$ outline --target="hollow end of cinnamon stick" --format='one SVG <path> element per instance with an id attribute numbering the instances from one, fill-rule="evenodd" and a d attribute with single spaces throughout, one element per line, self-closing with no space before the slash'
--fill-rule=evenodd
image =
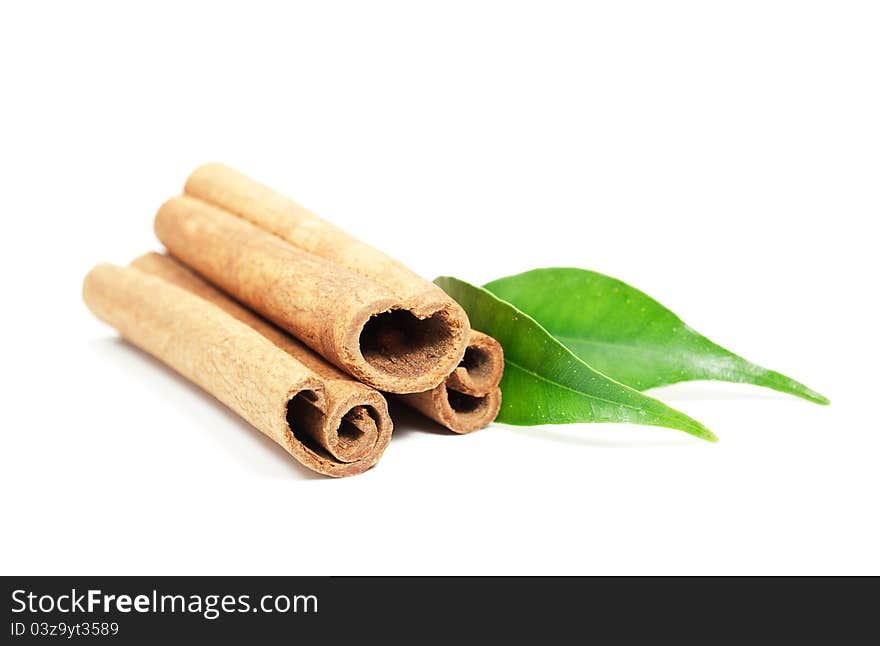
<path id="1" fill-rule="evenodd" d="M 412 310 L 401 307 L 372 315 L 360 329 L 358 343 L 361 356 L 368 367 L 360 368 L 377 375 L 371 379 L 380 379 L 383 384 L 382 389 L 391 392 L 405 393 L 423 390 L 436 384 L 462 354 L 463 322 L 446 308 L 442 307 L 429 315 L 420 317 Z"/>
<path id="2" fill-rule="evenodd" d="M 496 387 L 484 396 L 473 396 L 449 389 L 445 383 L 427 392 L 402 395 L 398 396 L 403 402 L 457 434 L 467 434 L 487 426 L 497 417 L 501 403 L 501 390 Z"/>
<path id="3" fill-rule="evenodd" d="M 286 405 L 285 414 L 286 432 L 283 446 L 301 463 L 313 471 L 332 477 L 343 477 L 361 474 L 376 465 L 390 442 L 393 427 L 386 401 L 377 391 L 365 390 L 343 402 L 333 401 L 333 394 L 322 392 L 322 397 L 316 398 L 313 392 L 308 390 L 292 394 Z M 357 429 L 357 433 L 353 433 L 352 426 Z M 328 383 L 321 386 L 326 389 Z"/>
<path id="4" fill-rule="evenodd" d="M 349 475 L 348 471 L 355 470 L 359 473 L 375 463 L 371 456 L 379 457 L 386 447 L 391 435 L 391 422 L 384 402 L 358 400 L 354 397 L 350 401 L 338 403 L 333 409 L 325 412 L 306 394 L 301 393 L 288 402 L 286 420 L 292 436 L 315 456 L 321 459 L 328 465 L 342 464 L 330 469 L 329 475 Z"/>
<path id="5" fill-rule="evenodd" d="M 403 402 L 456 433 L 463 434 L 472 432 L 488 425 L 497 417 L 501 402 L 500 382 L 503 374 L 504 362 L 502 346 L 497 340 L 479 331 L 471 330 L 468 344 L 463 357 L 459 364 L 443 383 L 426 392 L 398 395 Z"/>
<path id="6" fill-rule="evenodd" d="M 452 391 L 476 397 L 485 396 L 498 386 L 503 375 L 504 365 L 503 349 L 498 341 L 484 333 L 472 330 L 469 342 L 461 362 L 446 380 L 447 387 Z"/>

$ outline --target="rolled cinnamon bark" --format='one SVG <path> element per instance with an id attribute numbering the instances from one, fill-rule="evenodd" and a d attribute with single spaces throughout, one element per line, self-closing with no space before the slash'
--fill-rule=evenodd
<path id="1" fill-rule="evenodd" d="M 301 249 L 337 264 L 344 266 L 384 287 L 400 301 L 401 307 L 421 319 L 443 312 L 450 321 L 457 321 L 467 327 L 467 316 L 459 305 L 437 286 L 419 276 L 404 265 L 371 246 L 349 235 L 281 194 L 235 170 L 218 163 L 210 163 L 202 166 L 192 173 L 185 184 L 184 193 L 215 205 L 239 216 Z M 449 363 L 446 375 L 461 357 L 460 353 Z M 461 344 L 462 353 L 467 341 L 466 337 Z"/>
<path id="2" fill-rule="evenodd" d="M 483 397 L 475 397 L 451 390 L 444 383 L 429 391 L 398 396 L 404 403 L 454 432 L 460 434 L 470 433 L 488 425 L 497 417 L 501 402 L 501 391 L 497 387 Z"/>
<path id="3" fill-rule="evenodd" d="M 256 331 L 206 300 L 163 279 L 135 268 L 101 264 L 86 276 L 83 287 L 84 300 L 97 317 L 113 326 L 129 341 L 168 365 L 210 393 L 284 448 L 299 461 L 312 470 L 331 476 L 353 475 L 364 471 L 378 462 L 390 435 L 385 404 L 381 397 L 364 410 L 372 417 L 378 429 L 378 438 L 371 451 L 354 461 L 344 462 L 330 455 L 316 440 L 322 434 L 316 427 L 323 424 L 328 402 L 327 388 L 319 375 Z"/>
<path id="4" fill-rule="evenodd" d="M 503 350 L 501 344 L 495 339 L 484 333 L 472 329 L 470 339 L 463 358 L 459 364 L 446 380 L 446 384 L 449 389 L 471 396 L 484 396 L 497 388 L 503 375 L 504 365 Z"/>
<path id="5" fill-rule="evenodd" d="M 384 397 L 380 393 L 333 367 L 303 344 L 224 294 L 170 256 L 152 252 L 139 257 L 130 264 L 135 268 L 163 279 L 215 305 L 234 318 L 250 327 L 312 371 L 321 381 L 326 402 L 322 409 L 299 407 L 302 414 L 311 416 L 304 428 L 322 448 L 342 462 L 352 462 L 362 459 L 378 447 L 383 451 L 391 438 L 392 424 Z"/>
<path id="6" fill-rule="evenodd" d="M 501 392 L 499 387 L 504 365 L 502 347 L 496 340 L 480 332 L 472 330 L 468 347 L 461 363 L 445 382 L 429 391 L 398 396 L 404 403 L 456 433 L 463 434 L 472 432 L 488 425 L 497 417 L 501 402 Z"/>
<path id="7" fill-rule="evenodd" d="M 468 320 L 459 306 L 449 299 L 428 303 L 406 302 L 381 284 L 344 266 L 307 252 L 233 214 L 187 195 L 166 201 L 155 217 L 155 232 L 171 253 L 211 282 L 307 344 L 332 363 L 370 386 L 395 394 L 428 390 L 442 381 L 462 358 L 468 339 Z"/>

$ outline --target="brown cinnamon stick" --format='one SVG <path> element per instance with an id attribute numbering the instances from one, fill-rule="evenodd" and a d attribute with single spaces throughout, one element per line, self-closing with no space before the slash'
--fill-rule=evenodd
<path id="1" fill-rule="evenodd" d="M 403 296 L 371 278 L 348 267 L 360 263 L 358 256 L 341 264 L 306 251 L 233 214 L 190 196 L 178 196 L 163 204 L 154 220 L 157 236 L 174 255 L 216 285 L 296 337 L 330 361 L 369 386 L 393 393 L 424 391 L 442 382 L 464 355 L 469 332 L 466 314 L 447 296 L 434 298 L 432 289 L 420 293 L 414 287 Z M 346 242 L 346 235 L 329 230 L 314 234 L 329 245 Z M 367 253 L 363 263 L 372 267 L 374 256 Z"/>
<path id="2" fill-rule="evenodd" d="M 488 426 L 497 417 L 501 402 L 501 390 L 497 388 L 482 397 L 475 397 L 452 391 L 444 383 L 427 392 L 402 395 L 398 396 L 404 403 L 457 434 L 466 434 Z"/>
<path id="3" fill-rule="evenodd" d="M 387 412 L 387 404 L 380 393 L 333 367 L 300 342 L 224 294 L 170 256 L 152 252 L 140 256 L 131 263 L 133 267 L 161 278 L 196 295 L 218 307 L 231 316 L 252 328 L 305 366 L 320 378 L 326 400 L 322 409 L 300 407 L 303 414 L 315 413 L 319 415 L 305 427 L 312 437 L 325 450 L 339 460 L 345 462 L 357 461 L 376 449 L 375 445 L 381 441 L 386 445 L 391 434 L 392 424 Z"/>
<path id="4" fill-rule="evenodd" d="M 499 342 L 490 336 L 472 329 L 469 343 L 462 360 L 446 380 L 446 384 L 449 389 L 471 396 L 484 396 L 497 388 L 503 375 L 504 365 L 503 349 Z"/>
<path id="5" fill-rule="evenodd" d="M 305 466 L 325 475 L 342 476 L 361 473 L 375 464 L 388 444 L 391 428 L 384 399 L 380 396 L 357 399 L 351 413 L 340 413 L 357 429 L 370 433 L 371 426 L 364 416 L 369 416 L 376 431 L 376 441 L 367 452 L 358 441 L 346 460 L 356 455 L 362 456 L 347 462 L 335 457 L 320 442 L 327 434 L 321 429 L 331 425 L 326 418 L 337 415 L 345 406 L 341 404 L 331 411 L 333 384 L 251 327 L 205 299 L 164 279 L 132 267 L 124 268 L 102 263 L 86 276 L 83 288 L 84 301 L 96 315 L 119 330 L 123 337 L 168 365 L 210 393 L 284 448 Z M 345 439 L 341 437 L 334 451 L 346 456 Z M 343 429 L 338 435 L 344 436 L 349 430 Z"/>
<path id="6" fill-rule="evenodd" d="M 184 193 L 215 205 L 241 217 L 303 250 L 349 269 L 377 283 L 394 295 L 404 308 L 421 320 L 438 312 L 447 312 L 448 316 L 466 323 L 468 318 L 459 305 L 437 286 L 414 273 L 404 265 L 371 246 L 349 235 L 281 194 L 235 170 L 218 163 L 210 163 L 202 166 L 192 173 L 185 184 Z M 460 355 L 448 365 L 447 375 L 455 363 L 460 359 Z M 467 339 L 461 345 L 462 352 Z"/>
<path id="7" fill-rule="evenodd" d="M 504 364 L 502 347 L 496 340 L 480 332 L 472 330 L 468 347 L 461 363 L 445 382 L 429 391 L 397 396 L 406 404 L 456 433 L 463 434 L 472 432 L 488 425 L 497 417 L 501 403 L 501 392 L 498 386 L 502 377 Z"/>

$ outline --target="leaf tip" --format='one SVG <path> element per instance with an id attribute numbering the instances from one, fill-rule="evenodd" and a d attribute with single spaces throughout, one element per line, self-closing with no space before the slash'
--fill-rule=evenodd
<path id="1" fill-rule="evenodd" d="M 682 431 L 694 437 L 713 443 L 717 443 L 719 439 L 711 430 L 695 419 L 675 409 L 670 408 L 664 404 L 661 403 L 672 416 L 659 425 L 664 426 Z"/>
<path id="2" fill-rule="evenodd" d="M 809 397 L 810 401 L 811 401 L 817 404 L 826 406 L 830 405 L 830 399 L 814 391 L 811 392 L 811 397 Z"/>
<path id="3" fill-rule="evenodd" d="M 711 443 L 715 443 L 719 442 L 719 437 L 712 431 L 695 420 L 691 420 L 691 424 L 686 427 L 681 427 L 680 429 L 697 438 Z"/>
<path id="4" fill-rule="evenodd" d="M 830 404 L 830 399 L 798 382 L 792 380 L 794 387 L 786 392 L 798 396 L 806 400 L 817 404 L 826 406 Z"/>
<path id="5" fill-rule="evenodd" d="M 710 430 L 704 427 L 703 431 L 703 435 L 700 437 L 708 442 L 713 443 L 719 443 L 720 438 Z"/>
<path id="6" fill-rule="evenodd" d="M 719 438 L 715 433 L 698 421 L 678 411 L 674 411 L 680 416 L 677 422 L 669 427 L 683 431 L 696 438 L 712 443 L 718 443 Z"/>

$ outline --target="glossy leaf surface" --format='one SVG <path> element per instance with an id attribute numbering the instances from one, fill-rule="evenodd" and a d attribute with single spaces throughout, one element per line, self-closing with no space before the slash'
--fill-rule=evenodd
<path id="1" fill-rule="evenodd" d="M 703 439 L 715 442 L 717 438 L 700 423 L 661 402 L 615 381 L 596 370 L 575 355 L 532 318 L 484 289 L 450 277 L 441 277 L 434 281 L 464 307 L 472 326 L 492 336 L 502 344 L 505 354 L 505 370 L 501 385 L 503 397 L 498 421 L 518 425 L 530 425 L 587 422 L 621 422 L 668 427 L 681 430 Z"/>
<path id="2" fill-rule="evenodd" d="M 675 314 L 652 298 L 623 282 L 596 272 L 572 268 L 537 269 L 487 283 L 486 289 L 529 315 L 565 346 L 595 369 L 635 389 L 641 390 L 684 381 L 710 379 L 753 384 L 795 395 L 820 404 L 829 403 L 825 397 L 787 376 L 752 363 L 714 343 L 688 326 Z"/>

